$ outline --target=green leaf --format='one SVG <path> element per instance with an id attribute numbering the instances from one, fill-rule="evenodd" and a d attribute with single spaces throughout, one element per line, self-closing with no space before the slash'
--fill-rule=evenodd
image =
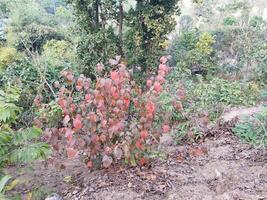
<path id="1" fill-rule="evenodd" d="M 50 146 L 48 144 L 42 143 L 33 143 L 35 144 L 30 144 L 26 146 L 17 148 L 10 152 L 10 162 L 15 163 L 25 163 L 34 161 L 40 159 L 45 159 L 51 152 Z"/>
<path id="2" fill-rule="evenodd" d="M 12 176 L 7 175 L 3 176 L 0 180 L 0 193 L 2 193 L 3 192 L 5 187 L 7 183 L 11 178 L 11 177 Z"/>
<path id="3" fill-rule="evenodd" d="M 34 139 L 38 139 L 38 137 L 42 134 L 42 130 L 40 128 L 34 127 L 29 128 L 24 130 L 21 130 L 14 135 L 12 143 L 15 143 L 13 144 L 17 145 L 23 144 L 30 141 Z"/>

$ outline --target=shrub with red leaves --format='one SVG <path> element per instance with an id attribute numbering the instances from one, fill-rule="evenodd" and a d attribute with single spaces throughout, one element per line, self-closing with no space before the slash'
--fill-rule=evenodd
<path id="1" fill-rule="evenodd" d="M 167 64 L 168 58 L 165 56 L 160 59 L 160 63 L 157 75 L 147 80 L 146 85 L 146 89 L 141 89 L 132 79 L 124 64 L 120 64 L 117 60 L 112 63 L 117 66 L 115 70 L 107 74 L 98 77 L 95 83 L 81 74 L 77 79 L 70 71 L 65 71 L 60 73 L 65 81 L 64 83 L 55 82 L 56 86 L 59 88 L 58 95 L 58 104 L 62 110 L 63 115 L 62 120 L 61 127 L 57 127 L 59 131 L 58 144 L 62 144 L 61 148 L 69 158 L 81 155 L 86 156 L 86 163 L 89 168 L 92 168 L 97 159 L 102 161 L 102 167 L 109 167 L 112 163 L 117 162 L 123 159 L 128 163 L 134 165 L 137 163 L 142 165 L 147 163 L 148 159 L 147 156 L 149 152 L 157 142 L 162 133 L 168 133 L 172 127 L 166 119 L 160 126 L 155 127 L 155 120 L 156 116 L 164 116 L 165 114 L 157 108 L 159 108 L 157 99 L 164 88 L 165 79 L 170 70 Z M 182 104 L 174 99 L 173 102 L 174 109 L 182 109 Z M 97 67 L 97 71 L 101 74 L 103 70 L 104 66 L 100 63 Z"/>

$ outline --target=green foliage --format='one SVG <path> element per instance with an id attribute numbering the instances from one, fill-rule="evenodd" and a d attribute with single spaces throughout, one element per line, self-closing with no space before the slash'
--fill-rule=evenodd
<path id="1" fill-rule="evenodd" d="M 24 129 L 24 130 L 15 131 L 7 130 L 3 128 L 1 128 L 0 133 L 0 164 L 2 165 L 6 163 L 13 163 L 11 164 L 22 163 L 31 162 L 41 158 L 45 158 L 50 152 L 50 147 L 46 144 L 41 142 L 37 142 L 37 141 L 42 133 L 42 130 L 38 128 L 33 127 L 33 128 Z"/>
<path id="2" fill-rule="evenodd" d="M 258 81 L 265 82 L 266 76 L 266 63 L 267 61 L 265 56 L 267 51 L 266 44 L 266 40 L 265 33 L 264 29 L 254 27 L 248 24 L 248 21 L 243 22 L 238 26 L 226 26 L 221 29 L 217 29 L 214 33 L 216 37 L 215 51 L 218 62 L 218 72 L 225 76 L 232 77 L 236 79 L 243 79 L 247 81 L 253 79 Z"/>
<path id="3" fill-rule="evenodd" d="M 201 81 L 197 84 L 195 83 L 190 85 L 191 90 L 188 89 L 189 93 L 188 94 L 188 103 L 190 106 L 186 109 L 188 113 L 200 113 L 204 111 L 207 111 L 211 113 L 211 120 L 218 118 L 222 113 L 226 105 L 227 106 L 252 105 L 256 103 L 259 97 L 260 92 L 259 88 L 256 84 L 250 83 L 242 83 L 235 81 L 229 81 L 217 78 L 215 78 L 209 81 Z"/>
<path id="4" fill-rule="evenodd" d="M 249 24 L 250 26 L 255 28 L 257 29 L 261 29 L 265 27 L 267 23 L 262 17 L 258 16 L 254 16 L 250 19 Z"/>
<path id="5" fill-rule="evenodd" d="M 53 193 L 54 192 L 50 189 L 45 187 L 48 187 L 46 186 L 44 187 L 39 187 L 33 190 L 32 193 L 32 199 L 37 200 L 42 200 L 44 199 Z"/>
<path id="6" fill-rule="evenodd" d="M 171 53 L 173 65 L 176 65 L 176 70 L 184 70 L 188 69 L 191 70 L 195 67 L 199 68 L 200 73 L 207 72 L 212 72 L 214 69 L 215 61 L 213 44 L 215 43 L 215 37 L 211 34 L 207 32 L 199 33 L 195 31 L 188 32 L 184 32 L 179 35 L 173 42 L 169 49 L 170 55 Z"/>
<path id="7" fill-rule="evenodd" d="M 238 123 L 233 130 L 236 135 L 246 142 L 248 142 L 254 145 L 262 147 L 266 147 L 267 143 L 267 109 L 263 107 L 263 110 L 259 113 L 255 114 L 252 116 L 247 116 L 239 122 Z"/>
<path id="8" fill-rule="evenodd" d="M 16 50 L 16 49 L 8 47 L 0 47 L 0 71 L 5 69 L 6 67 L 14 62 L 18 59 L 18 54 Z"/>
<path id="9" fill-rule="evenodd" d="M 43 47 L 42 57 L 42 61 L 45 64 L 56 67 L 59 67 L 70 68 L 73 63 L 75 59 L 75 49 L 69 47 L 73 46 L 72 45 L 71 43 L 63 40 L 49 40 Z"/>
<path id="10" fill-rule="evenodd" d="M 113 22 L 117 21 L 117 14 L 118 8 L 115 0 L 91 0 L 87 1 L 79 0 L 67 0 L 74 8 L 76 18 L 78 25 L 76 34 L 80 36 L 79 37 L 77 52 L 79 58 L 82 66 L 80 71 L 86 75 L 93 76 L 95 75 L 95 67 L 97 63 L 101 62 L 106 64 L 109 58 L 114 57 L 118 52 L 117 50 L 118 36 L 115 32 L 115 27 L 109 22 Z"/>
<path id="11" fill-rule="evenodd" d="M 215 42 L 215 38 L 209 33 L 205 32 L 201 34 L 198 41 L 195 46 L 197 52 L 203 55 L 204 56 L 210 56 L 212 54 L 213 50 L 212 46 Z"/>
<path id="12" fill-rule="evenodd" d="M 224 18 L 223 23 L 223 25 L 228 26 L 226 25 L 230 26 L 238 24 L 237 23 L 237 21 L 235 17 L 231 16 Z"/>
<path id="13" fill-rule="evenodd" d="M 178 0 L 164 1 L 155 0 L 151 1 L 137 0 L 132 2 L 132 5 L 128 11 L 122 10 L 129 1 L 92 0 L 85 2 L 82 0 L 68 0 L 74 6 L 76 13 L 75 13 L 78 23 L 80 38 L 78 48 L 78 55 L 82 63 L 86 75 L 94 75 L 94 69 L 97 63 L 101 62 L 106 65 L 110 57 L 114 57 L 116 55 L 122 55 L 126 60 L 130 67 L 135 66 L 140 66 L 143 72 L 147 72 L 146 67 L 149 67 L 148 71 L 156 67 L 157 58 L 163 53 L 167 45 L 167 36 L 175 27 L 175 21 L 173 17 L 173 14 L 178 12 L 177 4 Z M 118 28 L 119 32 L 116 32 L 116 28 Z"/>
<path id="14" fill-rule="evenodd" d="M 34 52 L 36 51 L 40 51 L 43 46 L 47 40 L 54 39 L 58 39 L 64 37 L 58 33 L 55 27 L 57 24 L 56 20 L 50 15 L 37 3 L 33 0 L 25 1 L 27 0 L 16 0 L 18 1 L 10 2 L 9 5 L 10 10 L 9 19 L 7 41 L 10 46 L 15 46 L 19 50 L 25 50 Z"/>
<path id="15" fill-rule="evenodd" d="M 3 175 L 5 176 L 0 176 L 0 196 L 2 192 L 3 194 L 4 190 L 4 189 L 8 181 L 10 180 L 11 176 L 7 175 Z M 1 195 L 0 198 L 2 200 Z"/>
<path id="16" fill-rule="evenodd" d="M 165 1 L 161 1 L 155 0 L 147 2 L 147 1 L 142 0 L 136 2 L 136 7 L 129 10 L 126 23 L 129 29 L 125 34 L 126 57 L 130 65 L 137 65 L 141 67 L 143 72 L 153 69 L 156 65 L 157 59 L 162 52 L 166 49 L 168 42 L 167 36 L 175 27 L 175 20 L 173 17 L 174 12 L 175 13 L 179 14 L 177 4 L 178 0 Z M 151 69 L 146 69 L 147 66 Z"/>
<path id="17" fill-rule="evenodd" d="M 47 104 L 44 104 L 39 107 L 35 113 L 39 120 L 41 120 L 45 127 L 57 127 L 62 119 L 62 112 L 60 107 L 57 103 L 56 101 L 52 101 Z"/>
<path id="18" fill-rule="evenodd" d="M 193 20 L 191 16 L 187 15 L 182 15 L 180 18 L 180 23 L 179 21 L 180 26 L 179 28 L 181 32 L 187 32 L 192 31 L 193 27 Z"/>
<path id="19" fill-rule="evenodd" d="M 229 81 L 217 78 L 215 78 L 208 82 L 200 82 L 191 93 L 191 97 L 196 99 L 196 102 L 198 102 L 203 105 L 201 107 L 209 106 L 210 104 L 219 103 L 223 103 L 227 105 L 251 105 L 255 104 L 256 100 L 259 95 L 259 88 L 256 86 L 252 84 L 246 84 L 246 83 L 242 86 L 243 85 L 239 83 L 241 82 L 233 81 L 229 82 Z"/>
<path id="20" fill-rule="evenodd" d="M 14 122 L 14 119 L 15 121 L 20 110 L 20 108 L 15 104 L 17 103 L 19 99 L 20 93 L 19 89 L 17 88 L 8 87 L 5 91 L 1 90 L 0 91 L 0 123 L 9 123 Z"/>

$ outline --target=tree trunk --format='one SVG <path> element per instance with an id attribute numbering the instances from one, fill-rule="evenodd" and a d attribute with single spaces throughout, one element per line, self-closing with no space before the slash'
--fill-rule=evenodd
<path id="1" fill-rule="evenodd" d="M 143 3 L 145 1 L 141 0 L 137 0 L 137 12 L 139 20 L 139 25 L 141 32 L 142 38 L 141 47 L 142 51 L 142 55 L 140 59 L 141 68 L 143 72 L 146 72 L 147 66 L 147 60 L 145 54 L 149 53 L 148 52 L 146 41 L 147 41 L 146 36 L 147 38 L 146 31 L 146 26 L 144 22 L 143 9 L 144 6 Z"/>
<path id="2" fill-rule="evenodd" d="M 123 56 L 123 26 L 124 12 L 123 7 L 122 0 L 120 0 L 119 7 L 119 20 L 118 18 L 119 24 L 119 35 L 118 33 L 119 40 L 118 51 L 121 56 Z"/>
<path id="3" fill-rule="evenodd" d="M 99 30 L 99 8 L 100 0 L 95 0 L 95 22 L 96 30 Z"/>

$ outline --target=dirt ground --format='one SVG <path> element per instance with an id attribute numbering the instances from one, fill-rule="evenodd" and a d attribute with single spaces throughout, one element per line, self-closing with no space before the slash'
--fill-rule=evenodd
<path id="1" fill-rule="evenodd" d="M 242 144 L 226 127 L 222 126 L 207 137 L 201 143 L 195 144 L 185 144 L 178 146 L 170 146 L 166 148 L 169 156 L 166 160 L 152 162 L 151 166 L 140 168 L 122 168 L 114 167 L 108 170 L 100 170 L 92 172 L 88 171 L 85 166 L 75 161 L 69 161 L 59 164 L 55 167 L 47 166 L 42 163 L 38 163 L 31 168 L 27 167 L 23 167 L 9 170 L 16 174 L 16 177 L 20 182 L 10 194 L 15 193 L 25 194 L 25 200 L 28 193 L 34 188 L 49 188 L 67 200 L 154 200 L 244 200 L 267 200 L 267 150 L 254 148 L 247 144 Z"/>

